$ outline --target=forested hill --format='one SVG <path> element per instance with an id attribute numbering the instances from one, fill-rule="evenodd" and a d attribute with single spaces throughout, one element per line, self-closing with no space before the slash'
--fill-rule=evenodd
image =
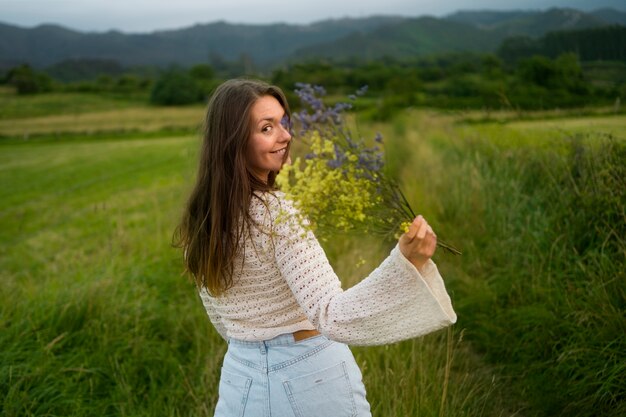
<path id="1" fill-rule="evenodd" d="M 600 9 L 593 12 L 594 15 L 608 22 L 609 22 L 621 25 L 626 26 L 626 12 L 621 12 L 611 9 L 605 8 L 607 9 Z"/>
<path id="2" fill-rule="evenodd" d="M 533 39 L 525 36 L 507 38 L 498 49 L 498 55 L 504 60 L 511 63 L 537 55 L 541 55 L 546 57 L 555 58 L 564 53 L 575 53 L 580 61 L 619 61 L 626 62 L 626 26 L 613 25 L 593 28 L 567 31 L 550 32 L 538 39 Z"/>
<path id="3" fill-rule="evenodd" d="M 467 24 L 502 36 L 521 35 L 536 37 L 542 36 L 548 32 L 556 31 L 585 29 L 610 24 L 619 24 L 626 25 L 626 13 L 611 9 L 601 9 L 587 13 L 572 9 L 558 9 L 554 8 L 544 11 L 460 11 L 448 16 L 448 20 Z"/>
<path id="4" fill-rule="evenodd" d="M 551 9 L 543 12 L 459 12 L 444 18 L 425 17 L 415 18 L 384 16 L 355 19 L 328 20 L 306 25 L 273 24 L 269 25 L 248 25 L 217 22 L 180 29 L 139 34 L 128 34 L 116 31 L 97 33 L 84 33 L 54 25 L 43 25 L 33 28 L 22 28 L 0 22 L 0 69 L 26 63 L 38 67 L 46 67 L 65 60 L 92 59 L 115 61 L 123 66 L 166 66 L 172 64 L 187 66 L 198 63 L 214 63 L 222 61 L 246 60 L 261 68 L 272 68 L 285 62 L 307 58 L 328 57 L 341 60 L 352 58 L 375 59 L 385 56 L 400 58 L 459 51 L 492 52 L 510 35 L 524 35 L 538 38 L 547 32 L 605 26 L 626 20 L 626 13 L 604 10 L 588 13 L 570 9 Z"/>
<path id="5" fill-rule="evenodd" d="M 329 20 L 306 25 L 273 24 L 269 25 L 249 25 L 218 22 L 197 25 L 177 30 L 159 31 L 143 34 L 126 34 L 116 31 L 100 33 L 82 33 L 55 25 L 42 25 L 28 29 L 0 23 L 0 66 L 10 66 L 25 63 L 41 67 L 70 59 L 93 59 L 114 60 L 126 66 L 164 66 L 174 63 L 185 66 L 197 63 L 205 63 L 210 60 L 231 60 L 240 59 L 242 55 L 260 65 L 266 66 L 283 60 L 298 48 L 332 40 L 354 32 L 365 33 L 384 25 L 392 25 L 405 19 L 400 17 L 368 17 L 370 18 Z"/>
<path id="6" fill-rule="evenodd" d="M 446 52 L 458 52 L 465 51 L 476 52 L 493 51 L 500 43 L 502 39 L 493 36 L 486 31 L 461 23 L 429 17 L 422 17 L 414 19 L 409 19 L 397 24 L 383 26 L 369 33 L 354 33 L 335 41 L 306 47 L 296 51 L 293 58 L 297 60 L 305 58 L 324 57 L 339 60 L 356 58 L 367 60 L 388 57 L 400 58 L 412 56 L 422 56 Z"/>
<path id="7" fill-rule="evenodd" d="M 591 13 L 587 13 L 572 9 L 553 9 L 545 11 L 461 11 L 448 16 L 444 19 L 425 17 L 409 19 L 397 24 L 384 26 L 365 34 L 351 34 L 341 39 L 326 43 L 304 47 L 293 54 L 296 59 L 319 57 L 332 58 L 338 60 L 355 58 L 372 59 L 387 57 L 401 58 L 451 52 L 495 52 L 505 39 L 521 36 L 525 37 L 538 38 L 550 33 L 605 27 L 626 19 L 626 13 L 615 11 L 611 15 L 606 9 Z"/>

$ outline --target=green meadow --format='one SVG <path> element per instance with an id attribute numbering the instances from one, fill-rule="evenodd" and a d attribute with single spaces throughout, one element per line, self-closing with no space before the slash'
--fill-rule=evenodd
<path id="1" fill-rule="evenodd" d="M 626 416 L 626 135 L 626 114 L 610 114 L 492 115 L 412 110 L 400 111 L 388 123 L 360 122 L 363 134 L 384 133 L 388 170 L 399 178 L 414 210 L 425 215 L 439 236 L 462 250 L 461 257 L 438 252 L 435 256 L 460 319 L 453 327 L 418 339 L 387 346 L 352 348 L 362 369 L 374 416 Z M 212 328 L 190 279 L 182 274 L 181 252 L 171 247 L 171 236 L 194 178 L 203 112 L 200 106 L 164 108 L 86 95 L 14 98 L 3 92 L 0 119 L 0 410 L 2 416 L 210 416 L 215 405 L 221 361 L 227 345 Z M 345 288 L 356 283 L 384 258 L 393 244 L 372 237 L 344 237 L 324 246 Z M 357 259 L 368 260 L 356 267 Z"/>

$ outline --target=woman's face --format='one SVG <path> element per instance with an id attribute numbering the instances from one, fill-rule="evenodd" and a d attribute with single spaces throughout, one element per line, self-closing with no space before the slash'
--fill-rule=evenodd
<path id="1" fill-rule="evenodd" d="M 270 171 L 279 171 L 287 158 L 288 146 L 291 136 L 284 120 L 286 116 L 285 112 L 279 101 L 272 96 L 262 96 L 254 102 L 250 114 L 252 126 L 246 152 L 248 166 L 252 173 L 262 181 L 267 182 Z"/>

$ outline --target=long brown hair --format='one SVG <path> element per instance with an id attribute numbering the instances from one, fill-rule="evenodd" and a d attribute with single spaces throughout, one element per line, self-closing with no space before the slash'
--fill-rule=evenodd
<path id="1" fill-rule="evenodd" d="M 193 275 L 198 286 L 206 288 L 215 297 L 233 285 L 233 261 L 244 234 L 245 226 L 250 226 L 249 205 L 255 191 L 273 191 L 276 172 L 271 172 L 266 183 L 255 177 L 246 164 L 246 151 L 252 127 L 251 109 L 256 100 L 264 96 L 273 96 L 281 104 L 288 118 L 290 113 L 285 95 L 279 88 L 257 80 L 236 79 L 224 82 L 215 90 L 208 104 L 204 126 L 203 139 L 196 181 L 174 236 L 174 245 L 185 250 L 185 270 Z M 289 157 L 286 151 L 285 160 Z"/>

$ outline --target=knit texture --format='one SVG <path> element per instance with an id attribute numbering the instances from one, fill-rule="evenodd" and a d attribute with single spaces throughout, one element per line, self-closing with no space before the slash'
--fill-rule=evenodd
<path id="1" fill-rule="evenodd" d="M 259 194 L 260 198 L 252 197 L 250 213 L 255 225 L 248 230 L 234 263 L 234 286 L 218 297 L 213 297 L 203 288 L 199 292 L 204 306 L 212 323 L 223 338 L 255 341 L 268 340 L 278 335 L 305 329 L 317 329 L 330 339 L 353 345 L 373 345 L 390 343 L 423 335 L 454 323 L 456 316 L 436 265 L 430 259 L 419 271 L 403 256 L 397 245 L 383 262 L 370 275 L 354 286 L 344 291 L 323 250 L 313 234 L 303 225 L 298 212 L 281 192 Z"/>

